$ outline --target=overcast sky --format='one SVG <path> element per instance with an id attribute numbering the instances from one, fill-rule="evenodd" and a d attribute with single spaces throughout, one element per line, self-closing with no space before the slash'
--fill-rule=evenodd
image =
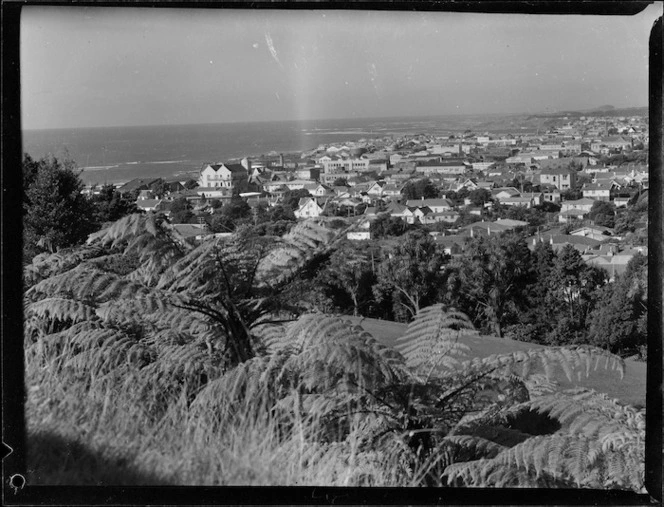
<path id="1" fill-rule="evenodd" d="M 21 22 L 21 81 L 23 128 L 39 128 L 210 123 L 245 121 L 554 111 L 565 109 L 588 109 L 608 104 L 620 107 L 648 105 L 648 40 L 651 26 L 662 11 L 661 2 L 634 16 L 559 16 L 496 14 L 348 11 L 190 10 L 142 8 L 26 7 Z"/>

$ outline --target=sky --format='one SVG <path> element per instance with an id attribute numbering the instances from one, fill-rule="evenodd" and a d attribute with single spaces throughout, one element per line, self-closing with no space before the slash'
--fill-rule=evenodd
<path id="1" fill-rule="evenodd" d="M 617 108 L 648 105 L 648 39 L 653 22 L 663 13 L 661 1 L 634 16 L 531 15 L 393 11 L 174 9 L 55 6 L 27 6 L 21 17 L 21 92 L 22 126 L 26 129 L 179 124 L 463 114 L 546 112 L 613 105 Z"/>

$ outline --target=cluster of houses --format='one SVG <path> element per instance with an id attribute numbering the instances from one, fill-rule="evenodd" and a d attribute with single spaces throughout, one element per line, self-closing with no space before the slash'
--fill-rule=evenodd
<path id="1" fill-rule="evenodd" d="M 137 207 L 147 212 L 167 210 L 173 200 L 184 197 L 192 202 L 195 211 L 213 211 L 208 204 L 213 198 L 225 203 L 238 193 L 252 206 L 262 203 L 270 207 L 281 203 L 287 193 L 304 189 L 307 195 L 299 199 L 295 215 L 302 219 L 328 214 L 359 217 L 358 226 L 348 236 L 352 239 L 370 239 L 370 222 L 383 212 L 411 224 L 456 223 L 461 210 L 484 217 L 484 207 L 475 205 L 467 198 L 461 207 L 444 197 L 465 190 L 485 189 L 492 196 L 489 203 L 530 208 L 549 202 L 560 205 L 559 222 L 570 222 L 585 218 L 596 201 L 613 201 L 617 207 L 624 206 L 636 194 L 648 188 L 648 172 L 646 164 L 608 165 L 602 163 L 605 155 L 634 152 L 648 145 L 648 129 L 643 118 L 615 118 L 579 117 L 543 134 L 497 135 L 464 133 L 445 137 L 426 135 L 408 135 L 395 139 L 391 137 L 323 146 L 305 153 L 246 158 L 233 162 L 205 163 L 198 173 L 197 188 L 186 189 L 180 180 L 135 179 L 118 187 L 120 193 L 137 195 Z M 614 266 L 622 258 L 612 245 L 603 249 L 599 245 L 608 237 L 605 231 L 583 229 L 566 235 L 543 236 L 532 241 L 548 241 L 553 245 L 574 244 L 592 262 Z M 506 220 L 493 222 L 477 222 L 459 230 L 457 235 L 439 235 L 436 239 L 451 253 L 458 253 L 466 238 L 479 234 L 496 234 L 526 225 Z M 404 196 L 405 185 L 425 178 L 435 186 L 442 198 L 411 200 Z M 565 200 L 565 192 L 581 188 L 582 199 Z M 189 236 L 204 235 L 204 225 L 190 225 Z M 158 196 L 153 188 L 158 180 L 163 194 Z"/>
<path id="2" fill-rule="evenodd" d="M 242 195 L 251 203 L 263 202 L 269 206 L 278 204 L 287 192 L 306 190 L 309 196 L 302 198 L 295 213 L 298 218 L 315 217 L 330 211 L 355 215 L 366 208 L 368 213 L 377 206 L 389 206 L 395 216 L 399 216 L 409 223 L 455 222 L 458 213 L 446 199 L 419 204 L 404 201 L 403 191 L 406 184 L 425 178 L 438 188 L 441 195 L 467 190 L 486 189 L 491 195 L 493 201 L 509 206 L 535 207 L 549 201 L 562 205 L 559 220 L 563 222 L 584 218 L 596 200 L 614 201 L 617 207 L 624 206 L 635 193 L 648 188 L 647 166 L 634 164 L 620 167 L 603 166 L 593 162 L 591 158 L 582 156 L 546 159 L 526 165 L 509 166 L 483 163 L 482 170 L 473 161 L 436 155 L 409 157 L 394 165 L 382 159 L 381 164 L 372 164 L 369 158 L 347 158 L 344 166 L 329 166 L 333 159 L 327 152 L 311 161 L 315 165 L 292 163 L 293 167 L 286 168 L 282 157 L 279 165 L 256 164 L 246 158 L 239 163 L 206 164 L 200 169 L 197 188 L 186 190 L 180 180 L 166 180 L 168 195 L 155 195 L 153 188 L 157 179 L 135 179 L 119 187 L 121 193 L 138 193 L 136 204 L 143 211 L 158 211 L 168 201 L 182 196 L 193 201 L 207 199 L 229 200 L 234 193 Z M 586 182 L 581 188 L 583 199 L 563 202 L 563 193 L 576 187 L 580 177 L 585 177 Z M 481 210 L 467 209 L 479 214 Z"/>

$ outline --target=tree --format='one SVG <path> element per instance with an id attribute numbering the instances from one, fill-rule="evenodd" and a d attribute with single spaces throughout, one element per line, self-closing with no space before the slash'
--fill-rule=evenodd
<path id="1" fill-rule="evenodd" d="M 42 252 L 54 252 L 62 248 L 73 246 L 82 243 L 98 226 L 95 220 L 92 204 L 81 192 L 83 185 L 75 168 L 74 162 L 69 160 L 61 161 L 55 158 L 45 158 L 35 161 L 26 153 L 23 164 L 25 190 L 23 208 L 24 257 L 27 262 L 35 255 Z"/>
<path id="2" fill-rule="evenodd" d="M 522 191 L 526 193 L 532 192 L 534 191 L 534 187 L 533 183 L 529 180 L 525 180 L 524 182 L 522 179 L 521 185 Z"/>
<path id="3" fill-rule="evenodd" d="M 583 193 L 581 189 L 579 188 L 571 188 L 561 193 L 561 197 L 564 201 L 577 200 L 581 199 L 583 197 Z"/>
<path id="4" fill-rule="evenodd" d="M 482 221 L 482 216 L 471 213 L 466 209 L 468 208 L 464 208 L 460 210 L 458 218 L 455 224 L 456 227 L 460 227 Z"/>
<path id="5" fill-rule="evenodd" d="M 245 200 L 238 196 L 233 196 L 230 201 L 221 208 L 221 214 L 228 219 L 236 223 L 244 219 L 247 219 L 251 217 L 251 208 Z"/>
<path id="6" fill-rule="evenodd" d="M 524 291 L 526 302 L 519 313 L 519 317 L 515 323 L 506 327 L 505 336 L 522 341 L 544 343 L 546 334 L 551 330 L 552 324 L 556 319 L 555 314 L 556 308 L 550 306 L 546 298 L 549 288 L 549 277 L 553 269 L 556 256 L 550 242 L 536 242 L 531 254 L 531 265 L 533 277 L 530 283 Z"/>
<path id="7" fill-rule="evenodd" d="M 537 206 L 535 206 L 535 209 L 547 213 L 556 213 L 560 212 L 561 208 L 561 205 L 553 202 L 548 201 L 544 201 L 541 205 Z"/>
<path id="8" fill-rule="evenodd" d="M 321 280 L 343 291 L 351 298 L 354 316 L 360 315 L 361 308 L 367 304 L 372 298 L 371 287 L 374 281 L 374 275 L 372 271 L 371 258 L 349 245 L 338 248 L 331 256 L 328 266 L 321 276 Z"/>
<path id="9" fill-rule="evenodd" d="M 172 202 L 169 209 L 170 209 L 171 214 L 193 209 L 190 203 L 186 197 L 179 197 Z"/>
<path id="10" fill-rule="evenodd" d="M 524 241 L 516 235 L 504 234 L 503 235 L 474 238 L 468 245 L 464 256 L 454 260 L 450 265 L 450 276 L 448 282 L 448 293 L 452 303 L 461 309 L 465 309 L 480 328 L 489 330 L 497 336 L 503 337 L 503 329 L 526 305 L 526 288 L 532 280 L 530 251 Z"/>
<path id="11" fill-rule="evenodd" d="M 614 227 L 616 234 L 623 234 L 629 232 L 635 232 L 637 228 L 637 224 L 645 218 L 645 213 L 634 211 L 634 209 L 627 209 L 623 210 L 619 210 L 616 215 Z"/>
<path id="12" fill-rule="evenodd" d="M 303 188 L 303 189 L 294 190 L 290 190 L 284 193 L 281 203 L 285 206 L 289 207 L 293 210 L 297 210 L 299 206 L 299 202 L 301 198 L 306 197 L 311 197 L 309 191 Z"/>
<path id="13" fill-rule="evenodd" d="M 397 245 L 378 266 L 377 273 L 377 284 L 374 288 L 375 297 L 380 301 L 388 297 L 392 297 L 396 315 L 403 320 L 411 320 L 421 308 L 437 301 L 443 278 L 441 269 L 447 260 L 446 256 L 437 250 L 435 243 L 429 234 L 420 230 L 415 230 L 407 233 Z"/>
<path id="14" fill-rule="evenodd" d="M 552 344 L 585 343 L 587 330 L 587 320 L 593 308 L 597 294 L 597 290 L 607 282 L 607 273 L 603 269 L 587 265 L 578 251 L 570 245 L 566 245 L 557 254 L 546 282 L 548 289 L 546 294 L 545 305 L 557 310 L 554 315 L 553 327 L 547 335 L 547 341 Z"/>
<path id="15" fill-rule="evenodd" d="M 170 193 L 170 186 L 167 182 L 160 178 L 154 182 L 150 185 L 150 189 L 154 195 L 158 198 L 162 198 Z"/>
<path id="16" fill-rule="evenodd" d="M 629 263 L 626 272 L 617 278 L 614 283 L 606 285 L 600 289 L 597 303 L 588 319 L 589 323 L 588 342 L 620 355 L 631 355 L 638 354 L 645 345 L 647 336 L 645 323 L 647 316 L 647 258 L 641 254 L 637 254 Z"/>
<path id="17" fill-rule="evenodd" d="M 414 200 L 424 198 L 426 199 L 439 197 L 439 192 L 437 187 L 427 178 L 406 182 L 402 191 L 403 198 L 406 200 Z"/>
<path id="18" fill-rule="evenodd" d="M 215 199 L 211 199 L 209 203 L 210 207 L 214 210 L 217 210 L 223 206 L 223 204 L 219 199 L 213 198 Z"/>
<path id="19" fill-rule="evenodd" d="M 373 238 L 378 239 L 393 236 L 400 236 L 404 234 L 408 231 L 408 224 L 400 218 L 396 217 L 392 217 L 387 213 L 381 213 L 370 224 L 370 231 Z"/>
<path id="20" fill-rule="evenodd" d="M 198 182 L 191 178 L 189 178 L 184 184 L 184 188 L 188 190 L 193 189 L 199 187 Z"/>
<path id="21" fill-rule="evenodd" d="M 346 178 L 338 177 L 340 178 L 336 178 L 333 183 L 333 186 L 348 186 L 348 183 Z"/>
<path id="22" fill-rule="evenodd" d="M 180 197 L 173 201 L 170 206 L 170 219 L 171 223 L 182 224 L 192 223 L 196 221 L 196 217 L 193 211 L 193 208 L 190 202 L 184 197 Z"/>
<path id="23" fill-rule="evenodd" d="M 528 222 L 529 225 L 536 227 L 543 225 L 546 221 L 546 217 L 543 212 L 535 208 L 528 208 L 524 206 L 507 206 L 504 210 L 500 210 L 499 214 L 505 218 Z"/>
<path id="24" fill-rule="evenodd" d="M 588 215 L 589 219 L 594 221 L 596 225 L 613 228 L 615 224 L 615 205 L 613 202 L 603 201 L 595 201 Z"/>
<path id="25" fill-rule="evenodd" d="M 486 189 L 480 188 L 470 191 L 468 197 L 471 201 L 471 204 L 475 206 L 482 206 L 486 203 L 491 201 L 492 197 L 491 192 Z"/>
<path id="26" fill-rule="evenodd" d="M 171 213 L 170 218 L 172 223 L 179 224 L 185 224 L 198 223 L 198 219 L 196 214 L 191 210 L 185 210 L 175 213 Z"/>
<path id="27" fill-rule="evenodd" d="M 159 215 L 136 215 L 126 217 L 89 238 L 87 246 L 74 264 L 62 263 L 65 271 L 47 279 L 33 284 L 28 297 L 52 306 L 47 314 L 57 321 L 61 311 L 55 307 L 86 309 L 80 318 L 66 319 L 60 323 L 67 327 L 81 320 L 99 320 L 93 309 L 103 309 L 107 327 L 121 330 L 132 329 L 140 336 L 162 333 L 182 333 L 207 348 L 211 355 L 207 360 L 234 366 L 255 356 L 256 339 L 254 328 L 274 320 L 282 320 L 279 315 L 301 309 L 300 295 L 284 292 L 295 276 L 314 259 L 326 254 L 325 248 L 338 233 L 317 224 L 304 222 L 280 241 L 274 238 L 254 236 L 249 229 L 241 229 L 229 240 L 207 241 L 196 247 L 191 246 Z M 138 253 L 140 265 L 135 271 L 123 276 L 101 271 L 96 261 L 88 262 L 87 255 L 129 254 Z"/>
<path id="28" fill-rule="evenodd" d="M 137 208 L 135 202 L 123 197 L 115 188 L 112 184 L 102 186 L 100 190 L 99 194 L 93 196 L 91 200 L 95 211 L 95 219 L 97 223 L 102 224 L 106 222 L 113 222 L 125 216 L 136 212 Z"/>
<path id="29" fill-rule="evenodd" d="M 293 222 L 297 220 L 296 219 L 293 210 L 290 206 L 280 204 L 270 208 L 268 211 L 268 219 L 273 222 L 280 221 L 289 221 Z"/>

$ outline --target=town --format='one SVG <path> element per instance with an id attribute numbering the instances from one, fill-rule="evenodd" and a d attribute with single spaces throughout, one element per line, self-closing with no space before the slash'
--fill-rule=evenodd
<path id="1" fill-rule="evenodd" d="M 380 238 L 382 230 L 401 221 L 404 227 L 392 227 L 393 232 L 423 226 L 447 254 L 460 256 L 471 237 L 498 234 L 510 230 L 526 231 L 531 249 L 539 242 L 549 242 L 556 251 L 570 244 L 580 252 L 586 262 L 608 270 L 611 279 L 623 272 L 635 253 L 647 254 L 647 214 L 642 203 L 648 192 L 648 116 L 589 115 L 572 117 L 560 116 L 547 121 L 551 126 L 542 133 L 493 135 L 468 131 L 443 137 L 421 134 L 324 145 L 303 153 L 266 155 L 228 162 L 208 163 L 200 169 L 197 181 L 173 178 L 135 179 L 116 187 L 117 192 L 134 200 L 139 211 L 165 213 L 182 235 L 196 241 L 233 232 L 233 220 L 221 220 L 218 212 L 234 199 L 244 201 L 247 217 L 277 208 L 297 219 L 339 216 L 355 224 L 346 237 L 358 241 Z M 88 194 L 98 193 L 100 188 L 86 188 Z"/>

